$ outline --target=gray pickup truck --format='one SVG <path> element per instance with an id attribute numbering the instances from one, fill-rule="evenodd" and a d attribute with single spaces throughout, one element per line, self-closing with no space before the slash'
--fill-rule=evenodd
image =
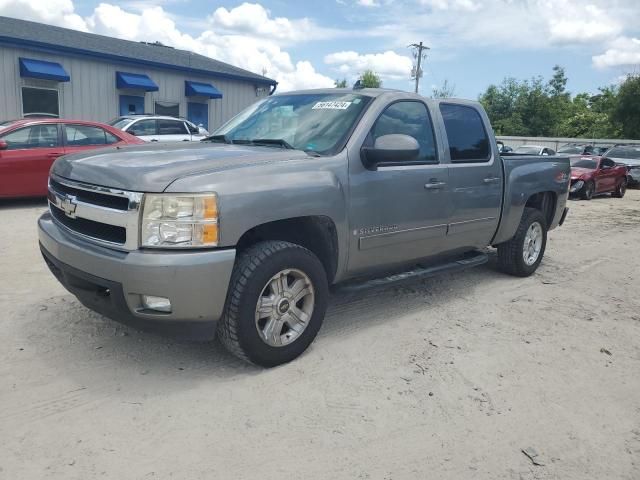
<path id="1" fill-rule="evenodd" d="M 543 156 L 500 156 L 488 118 L 479 103 L 456 100 L 433 100 L 405 92 L 376 89 L 330 89 L 287 93 L 264 98 L 222 126 L 205 143 L 138 146 L 60 157 L 52 167 L 49 184 L 49 211 L 39 219 L 39 240 L 44 259 L 58 280 L 87 307 L 118 321 L 210 340 L 216 333 L 234 355 L 260 366 L 274 366 L 295 359 L 310 345 L 319 330 L 327 307 L 330 286 L 338 284 L 354 287 L 361 278 L 378 285 L 407 276 L 397 274 L 405 270 L 424 275 L 479 265 L 487 261 L 486 246 L 497 247 L 499 268 L 518 277 L 533 274 L 542 260 L 549 230 L 563 224 L 571 174 L 568 158 Z"/>

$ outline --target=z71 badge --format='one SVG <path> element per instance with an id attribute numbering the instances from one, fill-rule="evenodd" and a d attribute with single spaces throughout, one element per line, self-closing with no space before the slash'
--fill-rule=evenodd
<path id="1" fill-rule="evenodd" d="M 364 227 L 353 233 L 355 233 L 361 236 L 364 236 L 377 234 L 391 232 L 398 230 L 398 225 L 383 225 L 379 226 Z"/>

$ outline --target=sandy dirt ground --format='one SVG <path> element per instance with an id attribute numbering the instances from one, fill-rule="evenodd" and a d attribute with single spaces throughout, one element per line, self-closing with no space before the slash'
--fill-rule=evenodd
<path id="1" fill-rule="evenodd" d="M 37 247 L 36 218 L 45 208 L 44 202 L 15 202 L 0 204 L 0 329 L 0 479 L 8 479 L 354 479 L 640 479 L 640 190 L 631 190 L 623 200 L 607 198 L 572 202 L 566 226 L 551 232 L 546 257 L 537 274 L 525 280 L 498 274 L 491 265 L 374 292 L 334 295 L 325 324 L 309 351 L 292 364 L 266 371 L 247 366 L 225 353 L 218 344 L 194 344 L 134 331 L 86 310 L 56 282 L 43 263 Z M 536 466 L 521 450 L 529 448 L 537 451 Z"/>

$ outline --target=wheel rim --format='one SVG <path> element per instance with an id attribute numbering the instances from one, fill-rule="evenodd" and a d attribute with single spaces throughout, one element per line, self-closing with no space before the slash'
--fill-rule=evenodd
<path id="1" fill-rule="evenodd" d="M 280 347 L 290 344 L 300 337 L 307 327 L 312 316 L 315 302 L 315 292 L 311 280 L 304 272 L 294 269 L 287 269 L 279 272 L 266 283 L 258 299 L 255 312 L 255 324 L 261 339 L 268 345 L 274 347 Z"/>
<path id="2" fill-rule="evenodd" d="M 591 184 L 587 184 L 586 196 L 587 198 L 591 198 L 593 194 L 593 187 Z"/>
<path id="3" fill-rule="evenodd" d="M 543 236 L 543 232 L 541 224 L 537 222 L 533 222 L 529 227 L 525 236 L 523 248 L 523 259 L 526 265 L 529 266 L 533 265 L 538 260 L 542 248 Z"/>

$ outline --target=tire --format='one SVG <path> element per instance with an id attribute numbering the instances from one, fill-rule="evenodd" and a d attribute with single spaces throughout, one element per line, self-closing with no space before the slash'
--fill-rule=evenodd
<path id="1" fill-rule="evenodd" d="M 301 246 L 283 241 L 264 241 L 254 245 L 239 255 L 232 274 L 224 312 L 218 324 L 218 335 L 223 345 L 238 358 L 262 367 L 272 367 L 289 362 L 303 353 L 313 341 L 323 322 L 328 300 L 328 284 L 325 270 L 321 262 L 312 252 Z M 268 317 L 257 318 L 264 313 L 262 309 L 269 312 Z M 305 287 L 295 295 L 295 289 L 300 289 L 299 285 Z M 293 298 L 302 295 L 299 303 Z M 259 302 L 262 307 L 259 316 L 258 309 Z M 304 317 L 306 321 L 297 321 Z"/>
<path id="2" fill-rule="evenodd" d="M 586 182 L 582 189 L 581 194 L 581 198 L 584 200 L 590 200 L 592 199 L 595 192 L 595 185 L 593 181 L 589 181 L 587 182 Z"/>
<path id="3" fill-rule="evenodd" d="M 507 242 L 498 245 L 498 265 L 500 270 L 511 275 L 522 277 L 528 277 L 536 271 L 542 260 L 546 248 L 547 236 L 547 224 L 544 216 L 539 210 L 531 208 L 525 208 L 523 215 L 517 230 L 513 238 Z M 532 227 L 537 224 L 540 229 L 540 235 L 537 254 L 531 263 L 532 257 L 528 256 L 525 262 L 525 240 L 528 244 L 527 234 Z M 533 252 L 528 249 L 528 253 Z"/>
<path id="4" fill-rule="evenodd" d="M 618 198 L 623 198 L 626 192 L 627 186 L 627 179 L 623 178 L 619 183 L 616 188 L 614 192 L 612 194 L 613 197 Z"/>

